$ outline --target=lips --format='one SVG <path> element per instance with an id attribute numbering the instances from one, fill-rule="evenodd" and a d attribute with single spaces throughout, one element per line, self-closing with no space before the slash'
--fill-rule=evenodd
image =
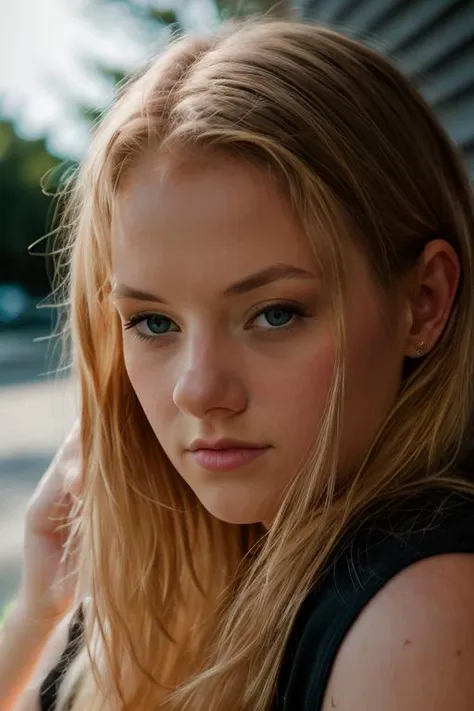
<path id="1" fill-rule="evenodd" d="M 223 439 L 213 440 L 197 439 L 193 441 L 188 450 L 192 452 L 204 449 L 209 450 L 217 450 L 242 449 L 257 450 L 266 448 L 266 445 L 260 445 L 236 439 L 222 438 Z"/>
<path id="2" fill-rule="evenodd" d="M 222 439 L 213 441 L 205 440 L 195 440 L 188 450 L 195 461 L 200 467 L 209 471 L 218 472 L 230 471 L 245 466 L 249 464 L 269 450 L 271 447 L 245 442 L 241 440 Z"/>

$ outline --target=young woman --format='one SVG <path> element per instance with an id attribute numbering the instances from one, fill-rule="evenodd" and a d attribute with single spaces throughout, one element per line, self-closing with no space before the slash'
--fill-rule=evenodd
<path id="1" fill-rule="evenodd" d="M 180 39 L 128 86 L 96 131 L 89 153 L 74 183 L 64 224 L 71 238 L 66 250 L 72 333 L 82 393 L 80 426 L 81 478 L 78 483 L 78 440 L 73 436 L 39 486 L 27 519 L 25 577 L 16 608 L 7 620 L 0 671 L 5 689 L 2 708 L 27 708 L 194 711 L 412 711 L 474 708 L 474 484 L 469 460 L 474 350 L 473 207 L 469 182 L 457 152 L 423 100 L 386 58 L 329 29 L 279 22 L 251 22 L 206 39 Z M 64 554 L 55 510 L 63 504 L 70 526 Z M 54 583 L 77 560 L 78 581 Z"/>

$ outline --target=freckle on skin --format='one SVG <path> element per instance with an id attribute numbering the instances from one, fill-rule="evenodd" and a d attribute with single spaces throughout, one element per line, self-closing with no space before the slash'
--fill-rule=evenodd
<path id="1" fill-rule="evenodd" d="M 459 657 L 461 657 L 462 653 L 461 649 L 457 649 L 456 651 L 456 655 Z"/>
<path id="2" fill-rule="evenodd" d="M 410 639 L 406 639 L 404 642 L 404 646 L 409 646 L 407 645 L 411 644 L 411 640 Z"/>

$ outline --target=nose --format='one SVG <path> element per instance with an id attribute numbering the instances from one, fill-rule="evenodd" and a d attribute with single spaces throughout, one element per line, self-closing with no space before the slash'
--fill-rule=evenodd
<path id="1" fill-rule="evenodd" d="M 213 414 L 227 415 L 231 416 L 242 412 L 247 406 L 247 393 L 245 385 L 234 363 L 234 359 L 214 342 L 205 343 L 201 342 L 190 345 L 181 371 L 176 381 L 173 394 L 174 403 L 182 412 L 200 419 L 208 417 Z"/>

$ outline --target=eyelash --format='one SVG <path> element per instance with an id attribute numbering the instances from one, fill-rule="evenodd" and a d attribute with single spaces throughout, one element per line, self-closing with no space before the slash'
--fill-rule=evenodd
<path id="1" fill-rule="evenodd" d="M 287 311 L 291 312 L 293 316 L 289 323 L 279 327 L 264 329 L 269 332 L 276 331 L 288 331 L 297 325 L 302 320 L 310 316 L 309 311 L 299 303 L 288 302 L 277 302 L 268 304 L 258 310 L 251 316 L 250 321 L 254 321 L 258 317 L 271 309 Z M 153 316 L 161 316 L 161 314 L 154 312 L 140 312 L 131 316 L 123 325 L 124 330 L 128 330 L 133 329 L 133 336 L 145 342 L 161 340 L 159 334 L 152 336 L 145 336 L 138 331 L 135 326 Z"/>

